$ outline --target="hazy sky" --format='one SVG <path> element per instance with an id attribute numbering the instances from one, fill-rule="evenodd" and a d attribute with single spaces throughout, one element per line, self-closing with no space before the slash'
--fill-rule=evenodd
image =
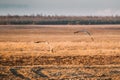
<path id="1" fill-rule="evenodd" d="M 26 14 L 30 15 L 31 14 L 41 14 L 50 15 L 48 14 L 53 15 L 78 15 L 76 16 L 81 15 L 109 15 L 107 16 L 112 15 L 120 15 L 120 0 L 0 0 L 0 15 L 13 14 L 23 15 Z"/>

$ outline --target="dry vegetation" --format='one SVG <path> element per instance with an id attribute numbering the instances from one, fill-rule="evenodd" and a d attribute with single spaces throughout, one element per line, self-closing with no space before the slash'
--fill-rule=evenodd
<path id="1" fill-rule="evenodd" d="M 119 80 L 120 78 L 120 29 L 120 25 L 88 25 L 84 26 L 74 25 L 59 25 L 61 26 L 53 25 L 40 26 L 30 25 L 25 26 L 23 25 L 7 25 L 5 26 L 1 25 L 0 28 L 0 79 L 3 80 L 13 79 L 20 80 L 46 80 L 50 79 L 55 80 L 61 79 L 62 80 L 67 80 L 71 79 L 74 80 L 79 79 L 84 80 Z M 94 39 L 94 41 L 91 40 L 90 36 L 86 34 L 81 32 L 77 34 L 74 34 L 74 32 L 79 30 L 85 30 L 89 31 Z"/>

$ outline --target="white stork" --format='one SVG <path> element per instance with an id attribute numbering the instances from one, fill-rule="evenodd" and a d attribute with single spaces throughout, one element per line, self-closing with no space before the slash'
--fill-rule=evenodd
<path id="1" fill-rule="evenodd" d="M 91 34 L 91 33 L 85 30 L 78 30 L 80 31 L 75 31 L 74 34 L 76 34 L 80 32 L 83 32 L 89 35 L 90 36 L 92 41 L 94 41 L 94 39 Z"/>

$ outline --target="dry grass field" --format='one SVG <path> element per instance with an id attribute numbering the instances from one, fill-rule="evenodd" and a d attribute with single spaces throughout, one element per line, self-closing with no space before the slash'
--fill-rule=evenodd
<path id="1" fill-rule="evenodd" d="M 119 80 L 120 78 L 120 25 L 5 25 L 1 25 L 0 28 L 0 80 Z M 85 32 L 81 32 L 74 34 L 74 32 L 79 31 L 83 31 L 83 30 L 87 31 L 92 35 L 89 35 Z M 93 37 L 94 41 L 90 38 Z"/>

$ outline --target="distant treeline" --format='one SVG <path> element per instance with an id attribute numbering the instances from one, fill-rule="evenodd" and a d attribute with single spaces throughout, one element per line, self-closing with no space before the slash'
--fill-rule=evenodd
<path id="1" fill-rule="evenodd" d="M 78 25 L 76 24 L 83 25 L 87 25 L 102 24 L 120 24 L 120 16 L 103 16 L 105 17 L 101 16 L 45 16 L 39 15 L 33 16 L 35 15 L 27 16 L 20 16 L 16 15 L 12 16 L 10 15 L 6 15 L 8 16 L 0 16 L 0 25 L 33 25 L 31 24 L 36 25 L 69 25 L 67 24 L 72 25 Z"/>

